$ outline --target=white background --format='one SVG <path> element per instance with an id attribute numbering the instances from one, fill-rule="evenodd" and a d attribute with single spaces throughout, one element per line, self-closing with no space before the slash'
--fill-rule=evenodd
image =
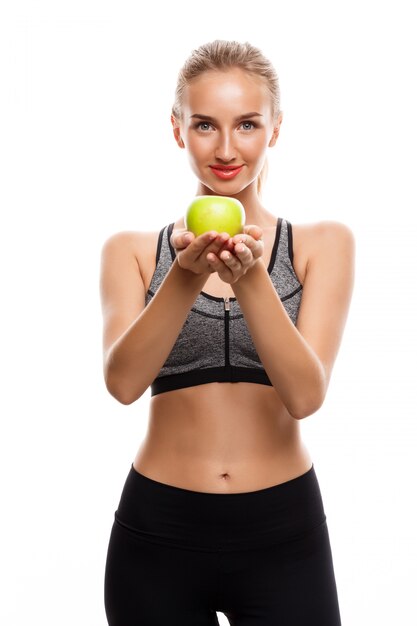
<path id="1" fill-rule="evenodd" d="M 416 154 L 415 31 L 410 2 L 335 1 L 204 3 L 179 1 L 170 4 L 88 0 L 3 3 L 0 17 L 1 327 L 1 601 L 0 620 L 4 625 L 104 626 L 103 579 L 109 533 L 123 484 L 146 428 L 150 389 L 134 405 L 122 406 L 105 389 L 102 373 L 99 269 L 101 246 L 108 236 L 120 230 L 156 230 L 179 217 L 197 189 L 184 154 L 173 141 L 170 113 L 178 70 L 194 47 L 216 38 L 246 40 L 261 48 L 274 63 L 280 77 L 284 118 L 277 146 L 269 152 L 269 175 L 263 202 L 270 211 L 295 223 L 333 219 L 350 225 L 357 245 L 355 288 L 344 336 L 325 403 L 319 411 L 302 422 L 303 436 L 314 461 L 327 513 L 343 626 L 416 624 L 415 592 L 417 554 L 415 532 L 416 369 L 415 294 L 416 248 Z"/>

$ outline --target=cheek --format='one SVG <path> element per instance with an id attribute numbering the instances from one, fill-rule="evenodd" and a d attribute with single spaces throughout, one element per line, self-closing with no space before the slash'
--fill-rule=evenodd
<path id="1" fill-rule="evenodd" d="M 197 158 L 200 156 L 205 154 L 209 148 L 209 142 L 206 137 L 204 141 L 195 136 L 189 136 L 187 145 L 190 153 Z"/>
<path id="2" fill-rule="evenodd" d="M 201 167 L 208 159 L 207 153 L 204 144 L 194 137 L 188 137 L 186 141 L 186 150 L 189 163 L 194 173 L 197 175 Z"/>
<path id="3" fill-rule="evenodd" d="M 248 140 L 242 143 L 241 146 L 242 153 L 245 153 L 253 158 L 257 156 L 261 157 L 266 150 L 268 144 L 268 140 L 266 136 L 262 135 L 258 135 L 257 137 L 248 138 Z"/>

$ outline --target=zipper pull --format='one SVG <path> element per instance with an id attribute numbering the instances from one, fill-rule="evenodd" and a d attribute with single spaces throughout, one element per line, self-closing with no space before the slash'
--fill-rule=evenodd
<path id="1" fill-rule="evenodd" d="M 224 297 L 224 305 L 225 311 L 230 311 L 230 304 L 229 297 Z"/>

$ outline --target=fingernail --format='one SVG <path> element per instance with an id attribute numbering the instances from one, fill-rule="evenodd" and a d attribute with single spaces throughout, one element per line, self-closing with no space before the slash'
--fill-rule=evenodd
<path id="1" fill-rule="evenodd" d="M 190 243 L 192 239 L 191 235 L 187 234 L 185 236 L 184 234 L 184 239 L 185 243 Z"/>

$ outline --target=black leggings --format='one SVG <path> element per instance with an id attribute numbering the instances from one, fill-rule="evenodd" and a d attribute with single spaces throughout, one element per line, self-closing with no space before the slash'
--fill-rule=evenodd
<path id="1" fill-rule="evenodd" d="M 105 609 L 109 626 L 219 626 L 216 611 L 224 613 L 232 626 L 340 626 L 341 622 L 328 529 L 319 485 L 313 465 L 306 473 L 289 481 L 257 491 L 225 494 L 192 491 L 158 482 L 137 472 L 132 465 L 125 482 L 111 532 L 107 556 L 104 585 Z"/>

